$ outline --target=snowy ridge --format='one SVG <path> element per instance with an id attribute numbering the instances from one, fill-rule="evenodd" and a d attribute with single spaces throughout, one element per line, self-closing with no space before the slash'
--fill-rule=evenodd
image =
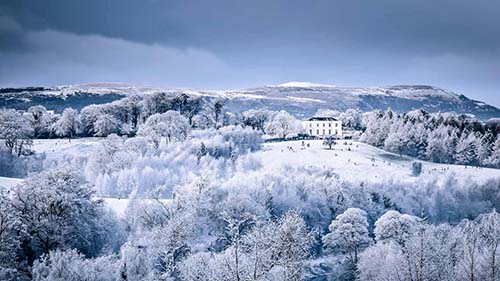
<path id="1" fill-rule="evenodd" d="M 474 100 L 447 90 L 436 87 L 423 85 L 401 85 L 381 87 L 348 87 L 306 82 L 289 82 L 281 84 L 247 89 L 219 91 L 190 89 L 160 88 L 132 85 L 120 83 L 101 83 L 66 85 L 47 88 L 38 87 L 11 89 L 0 89 L 0 107 L 10 107 L 24 110 L 33 105 L 40 104 L 60 112 L 64 107 L 71 106 L 78 109 L 90 104 L 96 104 L 108 102 L 132 95 L 145 95 L 160 92 L 171 93 L 175 95 L 182 93 L 193 96 L 201 96 L 208 99 L 222 98 L 227 100 L 226 107 L 229 111 L 240 112 L 250 109 L 261 108 L 272 110 L 286 110 L 298 117 L 307 117 L 313 115 L 318 109 L 328 109 L 342 111 L 351 108 L 358 108 L 365 111 L 391 109 L 398 112 L 403 112 L 418 109 L 423 109 L 430 112 L 446 112 L 451 111 L 461 114 L 470 114 L 482 119 L 500 117 L 500 109 L 480 101 Z"/>
<path id="2" fill-rule="evenodd" d="M 304 82 L 293 81 L 289 82 L 277 85 L 280 87 L 299 87 L 306 88 L 323 87 L 335 87 L 334 85 L 322 84 L 308 82 Z"/>

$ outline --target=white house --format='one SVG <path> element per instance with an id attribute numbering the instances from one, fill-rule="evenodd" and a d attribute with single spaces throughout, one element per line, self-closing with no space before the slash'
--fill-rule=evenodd
<path id="1" fill-rule="evenodd" d="M 303 121 L 303 125 L 305 130 L 305 133 L 311 136 L 319 137 L 321 138 L 327 136 L 342 136 L 342 126 L 341 122 L 335 118 L 331 117 L 312 117 L 305 121 Z"/>

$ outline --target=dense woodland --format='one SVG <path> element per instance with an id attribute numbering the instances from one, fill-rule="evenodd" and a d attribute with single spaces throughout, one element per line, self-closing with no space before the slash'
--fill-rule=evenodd
<path id="1" fill-rule="evenodd" d="M 3 172 L 15 175 L 30 172 L 25 182 L 11 190 L 0 191 L 0 280 L 338 280 L 500 280 L 500 178 L 480 183 L 459 181 L 452 176 L 443 181 L 428 181 L 418 178 L 413 184 L 397 179 L 378 183 L 341 180 L 333 171 L 315 167 L 284 167 L 276 172 L 259 170 L 262 164 L 251 152 L 260 150 L 264 137 L 284 138 L 301 133 L 300 121 L 287 113 L 253 110 L 238 114 L 225 113 L 223 100 L 209 101 L 184 95 L 174 96 L 161 93 L 143 97 L 133 96 L 108 104 L 88 106 L 79 112 L 68 108 L 59 116 L 50 115 L 42 106 L 31 107 L 26 114 L 8 109 L 0 110 Z M 398 153 L 439 162 L 498 167 L 500 160 L 499 126 L 494 122 L 487 123 L 468 117 L 451 114 L 429 114 L 419 110 L 397 115 L 392 111 L 363 113 L 355 109 L 341 113 L 321 112 L 336 116 L 364 142 Z M 70 138 L 99 136 L 106 137 L 87 154 L 66 155 L 56 160 L 47 161 L 32 149 L 32 138 Z M 110 211 L 101 198 L 126 198 L 131 202 L 122 218 Z"/>
<path id="2" fill-rule="evenodd" d="M 381 112 L 373 112 L 366 115 L 363 124 L 365 128 L 361 140 L 369 144 L 380 147 L 395 153 L 408 155 L 422 159 L 440 163 L 447 163 L 478 166 L 500 167 L 500 123 L 497 119 L 485 122 L 463 115 L 459 116 L 452 113 L 444 113 L 430 114 L 420 110 L 416 110 L 406 113 L 398 114 L 391 111 Z"/>

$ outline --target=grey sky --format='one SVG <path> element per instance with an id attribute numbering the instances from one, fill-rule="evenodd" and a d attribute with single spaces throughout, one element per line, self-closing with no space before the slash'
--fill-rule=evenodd
<path id="1" fill-rule="evenodd" d="M 167 1 L 153 0 L 32 0 L 1 0 L 0 8 L 0 86 L 47 85 L 104 81 L 123 82 L 157 86 L 218 89 L 241 88 L 296 80 L 350 86 L 372 86 L 414 83 L 436 85 L 500 107 L 500 0 L 428 0 L 412 1 L 390 0 L 369 1 L 351 0 L 286 0 L 256 0 L 250 1 L 228 0 L 202 1 L 178 0 Z"/>

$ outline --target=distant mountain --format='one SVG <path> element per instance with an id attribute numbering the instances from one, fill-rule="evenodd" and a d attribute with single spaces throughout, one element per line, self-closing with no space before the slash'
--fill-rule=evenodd
<path id="1" fill-rule="evenodd" d="M 403 112 L 415 109 L 423 109 L 429 112 L 440 112 L 453 111 L 459 113 L 472 114 L 482 119 L 487 119 L 500 116 L 500 109 L 482 102 L 470 99 L 462 95 L 431 86 L 419 85 L 404 85 L 385 87 L 364 88 L 354 87 L 341 87 L 298 82 L 293 82 L 275 86 L 270 86 L 238 91 L 229 91 L 222 93 L 229 99 L 227 105 L 237 111 L 242 111 L 252 108 L 266 108 L 274 110 L 284 109 L 298 116 L 305 117 L 312 115 L 319 109 L 332 109 L 342 111 L 351 108 L 358 108 L 364 111 L 379 109 L 391 109 L 398 112 Z"/>
<path id="2" fill-rule="evenodd" d="M 263 108 L 273 110 L 286 110 L 300 118 L 312 116 L 318 109 L 330 109 L 342 111 L 351 108 L 358 108 L 364 111 L 379 109 L 391 109 L 398 112 L 402 112 L 417 109 L 423 109 L 429 112 L 445 112 L 452 111 L 462 114 L 470 114 L 482 119 L 500 118 L 500 109 L 482 102 L 440 88 L 423 85 L 403 85 L 384 87 L 343 87 L 303 82 L 290 82 L 285 84 L 240 90 L 216 91 L 206 91 L 179 89 L 166 89 L 146 87 L 140 87 L 116 83 L 103 83 L 48 87 L 8 88 L 0 89 L 0 107 L 24 109 L 36 104 L 41 104 L 52 110 L 60 111 L 69 106 L 79 109 L 90 104 L 106 103 L 133 94 L 143 95 L 158 92 L 169 92 L 173 94 L 185 93 L 189 95 L 198 95 L 209 99 L 226 98 L 226 107 L 232 112 L 240 112 L 250 109 Z"/>

